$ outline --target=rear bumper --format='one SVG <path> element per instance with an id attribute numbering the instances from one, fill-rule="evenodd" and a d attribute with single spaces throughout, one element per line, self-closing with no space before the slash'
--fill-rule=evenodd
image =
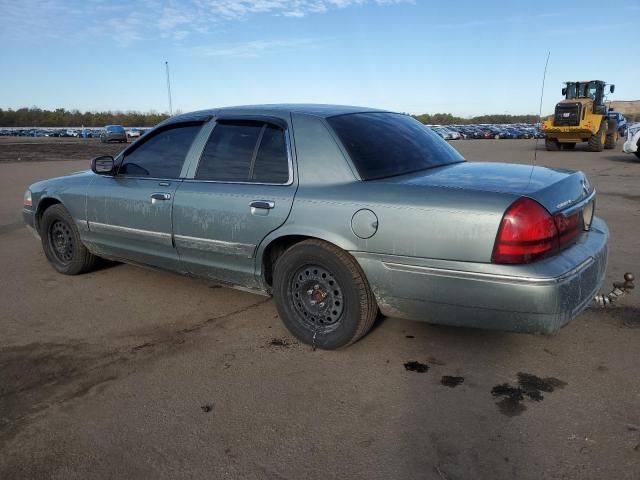
<path id="1" fill-rule="evenodd" d="M 595 217 L 591 231 L 583 235 L 578 243 L 555 257 L 524 266 L 499 265 L 412 258 L 354 252 L 371 285 L 382 313 L 386 315 L 438 324 L 528 333 L 553 333 L 568 323 L 590 304 L 602 285 L 607 262 L 608 229 L 603 221 Z"/>
<path id="2" fill-rule="evenodd" d="M 638 151 L 640 140 L 640 132 L 639 132 L 634 135 L 626 140 L 623 146 L 623 151 L 626 153 L 635 153 Z"/>
<path id="3" fill-rule="evenodd" d="M 110 141 L 126 141 L 128 138 L 125 132 L 121 134 L 107 134 L 105 138 L 107 142 Z"/>

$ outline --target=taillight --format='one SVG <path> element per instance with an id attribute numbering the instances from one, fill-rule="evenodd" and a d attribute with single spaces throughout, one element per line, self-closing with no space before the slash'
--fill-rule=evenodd
<path id="1" fill-rule="evenodd" d="M 558 241 L 560 249 L 574 242 L 583 228 L 582 216 L 582 212 L 579 211 L 571 215 L 566 216 L 561 213 L 554 215 L 554 220 L 558 233 Z"/>
<path id="2" fill-rule="evenodd" d="M 492 256 L 492 263 L 509 264 L 520 264 L 529 263 L 559 250 L 559 237 L 556 223 L 548 211 L 535 201 L 528 198 L 523 197 L 512 204 L 505 213 L 499 228 Z"/>
<path id="3" fill-rule="evenodd" d="M 32 205 L 32 194 L 30 190 L 26 190 L 25 194 L 24 195 L 23 205 L 26 207 L 31 207 Z"/>

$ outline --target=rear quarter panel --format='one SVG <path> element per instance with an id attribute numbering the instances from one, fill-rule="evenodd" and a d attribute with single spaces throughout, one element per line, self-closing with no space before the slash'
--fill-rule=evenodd
<path id="1" fill-rule="evenodd" d="M 349 160 L 336 141 L 323 119 L 311 115 L 293 115 L 293 123 L 300 182 L 291 213 L 284 225 L 265 239 L 261 245 L 258 258 L 271 241 L 285 235 L 306 235 L 326 240 L 345 250 L 426 258 L 481 262 L 489 262 L 498 227 L 504 211 L 517 198 L 513 194 L 485 192 L 418 185 L 413 186 L 360 181 Z M 352 218 L 360 209 L 370 209 L 377 217 L 377 231 L 370 239 L 359 238 L 352 229 Z"/>
<path id="2" fill-rule="evenodd" d="M 457 190 L 438 187 L 412 187 L 396 185 L 384 185 L 358 181 L 348 184 L 299 188 L 290 217 L 285 227 L 325 232 L 341 247 L 348 250 L 413 257 L 478 262 L 489 262 L 497 232 L 503 213 L 515 198 L 511 195 Z M 371 238 L 365 239 L 356 236 L 352 227 L 352 217 L 361 209 L 371 210 L 377 216 L 377 231 Z"/>

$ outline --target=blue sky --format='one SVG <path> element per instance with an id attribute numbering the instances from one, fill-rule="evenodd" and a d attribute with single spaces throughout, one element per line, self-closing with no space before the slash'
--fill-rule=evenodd
<path id="1" fill-rule="evenodd" d="M 640 99 L 640 47 L 632 35 L 639 29 L 640 1 L 505 1 L 301 0 L 104 0 L 0 0 L 0 107 L 77 108 L 81 110 L 168 110 L 163 61 L 170 63 L 174 109 L 185 111 L 235 104 L 292 102 L 335 103 L 370 106 L 414 113 L 448 112 L 464 116 L 486 113 L 537 113 L 546 52 L 551 49 L 543 112 L 548 112 L 559 98 L 563 80 L 598 78 L 617 84 L 613 100 Z"/>

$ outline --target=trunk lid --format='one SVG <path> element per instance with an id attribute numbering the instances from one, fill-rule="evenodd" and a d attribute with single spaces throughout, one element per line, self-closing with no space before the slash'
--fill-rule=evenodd
<path id="1" fill-rule="evenodd" d="M 586 198 L 593 190 L 583 172 L 549 168 L 548 167 L 501 163 L 479 162 L 461 162 L 410 174 L 382 179 L 376 181 L 398 184 L 431 186 L 456 189 L 504 193 L 532 198 L 542 205 L 552 214 L 566 209 Z"/>

